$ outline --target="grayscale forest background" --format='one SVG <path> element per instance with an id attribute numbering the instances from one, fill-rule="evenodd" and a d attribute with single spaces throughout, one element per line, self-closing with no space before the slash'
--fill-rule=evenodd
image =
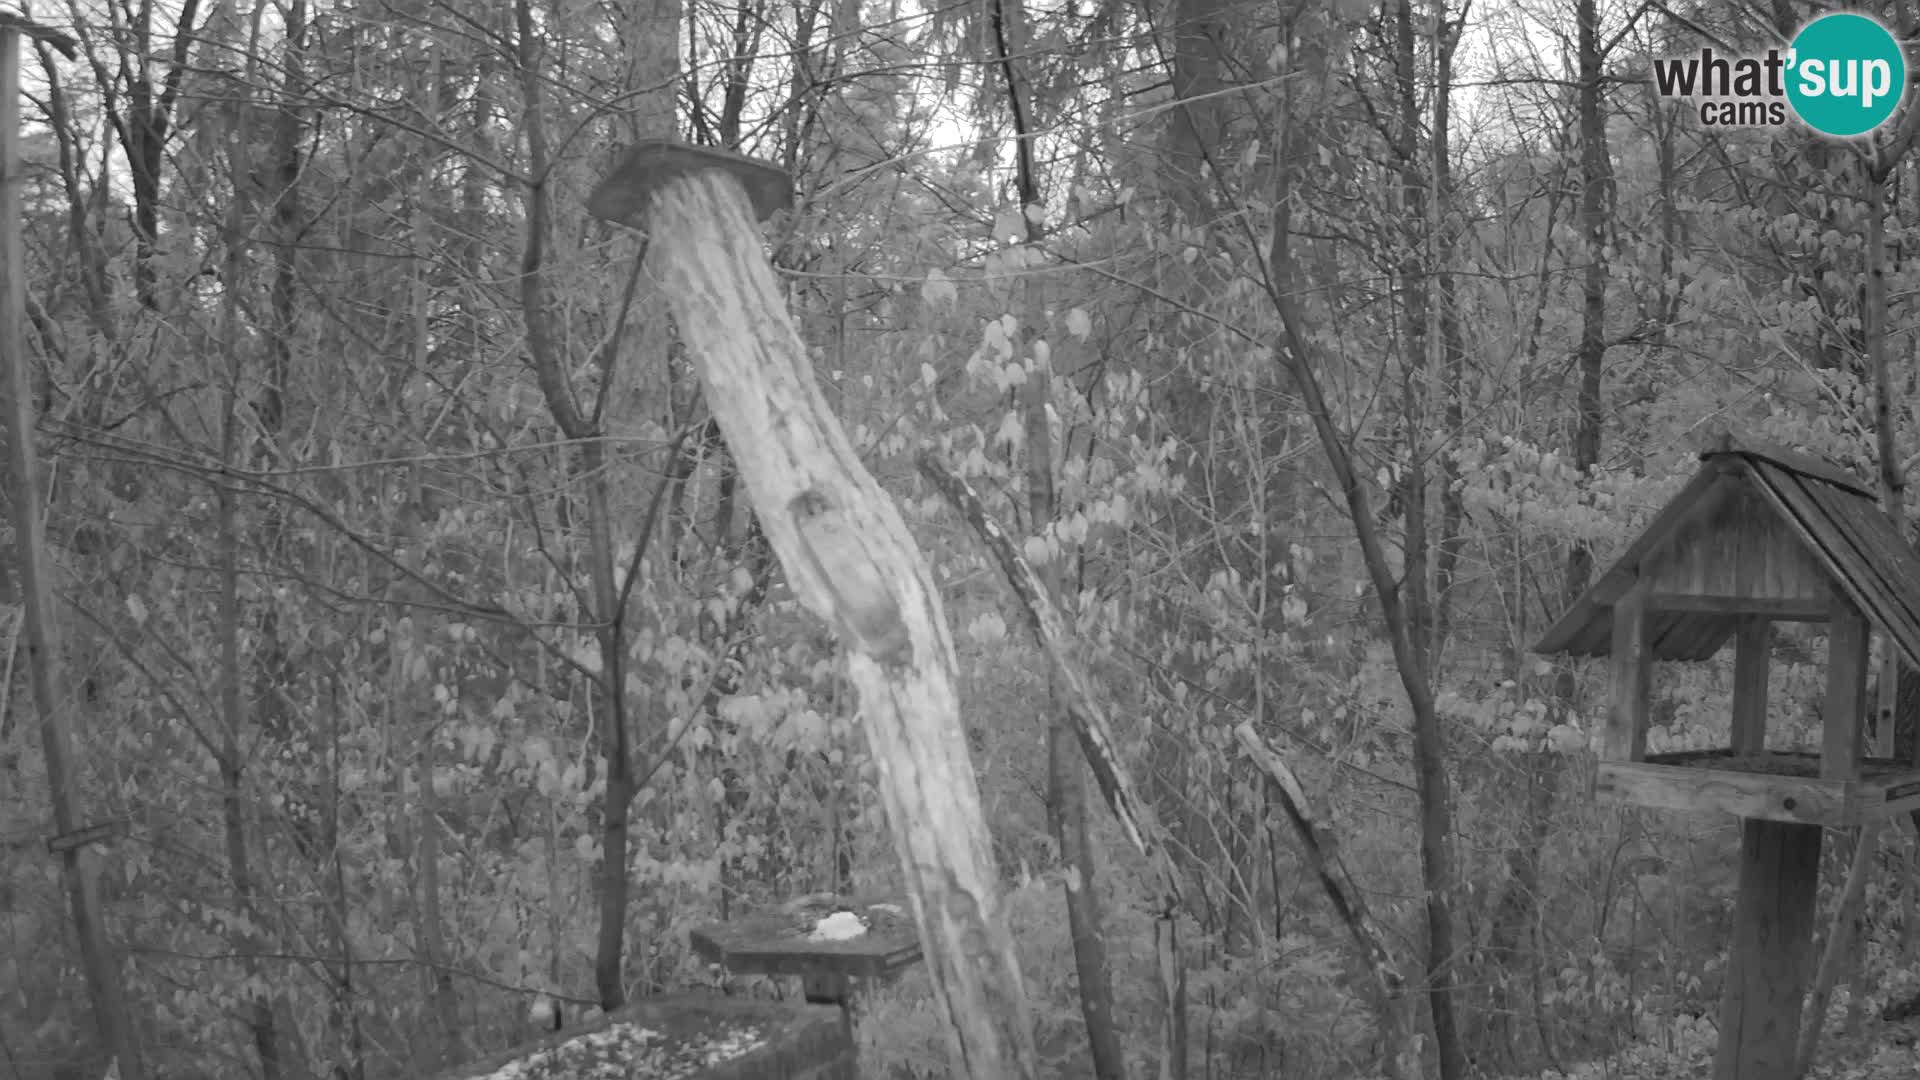
<path id="1" fill-rule="evenodd" d="M 1605 0 L 836 0 L 38 0 L 27 13 L 77 37 L 78 62 L 29 45 L 23 89 L 28 341 L 44 465 L 43 500 L 88 818 L 130 823 L 96 865 L 150 1069 L 161 1077 L 407 1078 L 529 1037 L 528 1002 L 550 992 L 573 1009 L 720 982 L 686 947 L 687 927 L 814 892 L 892 889 L 893 857 L 837 645 L 792 599 L 757 530 L 634 233 L 589 217 L 585 194 L 635 139 L 667 135 L 756 155 L 792 172 L 798 204 L 771 224 L 767 245 L 830 401 L 935 564 L 960 654 L 964 711 L 1048 1069 L 1060 1077 L 1153 1075 L 1161 1010 L 1150 930 L 1158 886 L 1089 792 L 1023 615 L 968 530 L 913 468 L 925 447 L 967 476 L 1051 579 L 1187 889 L 1189 1076 L 1343 1078 L 1376 1076 L 1382 1048 L 1366 970 L 1231 730 L 1250 720 L 1300 772 L 1418 996 L 1435 1077 L 1662 1068 L 1709 1054 L 1739 848 L 1735 822 L 1598 806 L 1586 796 L 1605 670 L 1536 659 L 1527 647 L 1697 466 L 1697 451 L 1722 430 L 1831 457 L 1896 498 L 1913 463 L 1920 163 L 1895 129 L 1854 145 L 1785 130 L 1715 130 L 1650 86 L 1650 57 L 1791 35 L 1809 5 Z M 103 1067 L 57 863 L 13 580 L 0 579 L 0 1076 Z M 1915 842 L 1891 833 L 1868 887 L 1849 1031 L 1914 982 Z M 946 1042 L 919 973 L 873 998 L 859 1028 L 871 1076 L 944 1077 Z M 1661 673 L 1653 750 L 1724 741 L 1730 659 Z M 1774 652 L 1774 724 L 1815 731 L 1824 632 L 1783 628 Z M 630 805 L 627 851 L 601 850 L 608 803 Z M 608 725 L 631 731 L 632 761 L 607 768 Z M 609 969 L 600 934 L 611 902 L 625 942 Z M 1830 844 L 1823 912 L 1846 865 Z"/>

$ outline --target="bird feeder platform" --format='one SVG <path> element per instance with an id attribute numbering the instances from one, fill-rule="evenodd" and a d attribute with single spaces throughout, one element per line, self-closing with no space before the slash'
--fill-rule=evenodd
<path id="1" fill-rule="evenodd" d="M 808 1003 L 838 1005 L 850 1020 L 853 978 L 888 980 L 922 961 L 921 945 L 911 916 L 902 902 L 859 902 L 837 898 L 819 898 L 787 904 L 784 908 L 694 929 L 690 934 L 691 947 L 699 955 L 735 975 L 799 976 Z M 864 931 L 844 938 L 822 930 L 822 919 L 848 912 L 864 923 Z"/>
<path id="2" fill-rule="evenodd" d="M 1596 782 L 1597 794 L 1612 801 L 1678 811 L 1727 813 L 1743 818 L 1846 827 L 1920 808 L 1920 774 L 1908 763 L 1886 758 L 1861 758 L 1858 779 L 1823 780 L 1820 754 L 1801 751 L 1738 752 L 1723 747 L 1719 749 L 1648 755 L 1642 762 L 1602 762 Z"/>
<path id="3" fill-rule="evenodd" d="M 585 1025 L 439 1075 L 438 1080 L 687 1080 L 858 1080 L 857 1052 L 837 1014 L 821 1007 L 698 995 L 677 995 L 640 1001 Z"/>
<path id="4" fill-rule="evenodd" d="M 1910 667 L 1920 667 L 1920 559 L 1880 508 L 1871 489 L 1833 464 L 1795 452 L 1723 439 L 1704 453 L 1702 470 L 1534 647 L 1539 654 L 1608 658 L 1611 678 L 1611 705 L 1600 734 L 1595 793 L 1605 800 L 1663 809 L 1728 813 L 1743 819 L 1742 859 L 1713 1080 L 1794 1080 L 1803 997 L 1809 980 L 1823 827 L 1850 827 L 1920 807 L 1920 763 L 1866 755 L 1866 679 L 1873 632 Z M 1726 743 L 1717 749 L 1649 755 L 1651 675 L 1656 661 L 1701 661 L 1715 657 L 1730 640 L 1735 643 L 1731 718 Z M 1768 746 L 1768 671 L 1772 631 L 1776 622 L 1826 623 L 1828 630 L 1828 668 L 1818 751 Z"/>

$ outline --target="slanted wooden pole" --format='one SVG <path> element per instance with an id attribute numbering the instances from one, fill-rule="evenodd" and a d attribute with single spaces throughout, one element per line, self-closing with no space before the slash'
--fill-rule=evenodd
<path id="1" fill-rule="evenodd" d="M 1037 1074 L 1032 1026 L 955 692 L 955 659 L 937 586 L 894 503 L 869 473 L 822 395 L 766 257 L 755 220 L 790 201 L 790 180 L 771 166 L 735 155 L 656 140 L 642 144 L 592 193 L 590 212 L 648 233 L 649 253 L 705 394 L 767 536 L 800 602 L 835 628 L 845 647 L 898 857 L 954 1056 L 955 1073 L 975 1080 L 1030 1080 Z"/>
<path id="2" fill-rule="evenodd" d="M 6 445 L 12 483 L 11 508 L 24 620 L 28 674 L 42 740 L 56 837 L 49 847 L 58 850 L 102 1048 L 116 1060 L 121 1080 L 145 1080 L 132 1016 L 127 1008 L 118 958 L 109 941 L 96 883 L 99 856 L 78 835 L 86 822 L 75 780 L 70 690 L 61 679 L 59 646 L 40 508 L 31 369 L 24 347 L 23 321 L 25 304 L 19 124 L 20 37 L 24 34 L 44 40 L 71 56 L 71 44 L 64 37 L 13 16 L 0 14 L 0 367 L 4 367 Z"/>

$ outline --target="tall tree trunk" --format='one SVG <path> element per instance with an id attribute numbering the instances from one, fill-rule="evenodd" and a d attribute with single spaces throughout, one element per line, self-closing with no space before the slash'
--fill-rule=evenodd
<path id="1" fill-rule="evenodd" d="M 451 1068 L 466 1059 L 459 1017 L 459 995 L 449 963 L 439 869 L 442 846 L 437 791 L 432 781 L 436 771 L 437 728 L 431 727 L 421 735 L 416 763 L 419 823 L 415 853 L 419 894 L 418 941 L 435 1030 L 431 1058 L 440 1068 Z M 415 199 L 410 234 L 414 264 L 412 268 L 411 337 L 412 367 L 417 372 L 428 372 L 431 349 L 429 268 L 431 220 L 422 201 Z M 431 43 L 424 116 L 437 124 L 440 120 L 440 90 L 443 65 L 443 46 L 437 38 Z M 403 665 L 408 656 L 399 647 L 396 631 L 389 630 L 389 665 Z M 395 628 L 413 610 L 402 602 L 390 609 Z M 405 712 L 410 725 L 420 718 L 410 709 Z M 397 391 L 391 400 L 404 400 Z"/>
<path id="2" fill-rule="evenodd" d="M 1402 208 L 1406 249 L 1399 270 L 1406 339 L 1402 379 L 1403 422 L 1407 435 L 1405 475 L 1400 479 L 1404 526 L 1403 570 L 1398 588 L 1404 614 L 1405 651 L 1395 650 L 1404 683 L 1415 683 L 1431 699 L 1431 653 L 1435 624 L 1429 582 L 1425 414 L 1429 364 L 1428 177 L 1422 164 L 1413 0 L 1401 0 L 1395 11 L 1395 28 Z M 1450 905 L 1453 890 L 1451 800 L 1446 772 L 1444 736 L 1436 712 L 1422 716 L 1416 707 L 1414 734 L 1415 771 L 1421 798 L 1420 845 L 1424 883 L 1428 893 L 1428 998 L 1442 1080 L 1461 1080 L 1467 1067 L 1454 1012 L 1452 965 L 1456 954 Z"/>
<path id="3" fill-rule="evenodd" d="M 1913 134 L 1913 112 L 1909 110 L 1890 140 L 1870 145 L 1859 161 L 1867 218 L 1866 285 L 1862 316 L 1863 345 L 1873 389 L 1872 403 L 1882 507 L 1902 536 L 1907 536 L 1904 517 L 1904 477 L 1896 447 L 1897 423 L 1886 346 L 1888 312 L 1885 227 L 1887 179 L 1907 149 Z M 1811 1005 L 1800 1040 L 1799 1061 L 1802 1073 L 1809 1067 L 1821 1033 L 1831 989 L 1844 974 L 1852 981 L 1859 964 L 1858 947 L 1864 939 L 1865 883 L 1880 836 L 1878 828 L 1849 829 L 1853 848 L 1846 877 L 1810 995 Z M 1900 664 L 1897 652 L 1889 641 L 1880 678 L 1878 721 L 1875 733 L 1875 752 L 1886 757 L 1893 753 Z M 1847 1013 L 1849 1029 L 1861 1020 L 1860 993 L 1853 994 Z"/>
<path id="4" fill-rule="evenodd" d="M 609 1014 L 625 1004 L 624 970 L 625 928 L 629 897 L 629 821 L 635 789 L 625 672 L 625 598 L 616 571 L 608 463 L 600 413 L 582 414 L 570 383 L 568 364 L 549 309 L 550 298 L 545 266 L 551 227 L 551 160 L 543 112 L 543 65 L 531 0 L 515 0 L 517 55 L 523 98 L 522 134 L 526 142 L 530 180 L 524 199 L 527 235 L 521 263 L 521 304 L 534 374 L 558 429 L 571 446 L 570 479 L 586 488 L 585 545 L 591 595 L 588 619 L 595 628 L 599 667 L 590 677 L 601 716 L 604 781 L 600 811 L 601 853 L 597 886 L 599 923 L 595 960 L 595 981 L 601 1008 Z M 625 306 L 593 362 L 605 386 L 611 378 L 628 310 Z"/>
<path id="5" fill-rule="evenodd" d="M 459 1017 L 459 998 L 447 949 L 439 867 L 442 849 L 437 790 L 433 782 L 438 767 L 436 753 L 438 732 L 430 728 L 421 736 L 416 760 L 419 822 L 416 855 L 419 877 L 419 945 L 436 1037 L 432 1042 L 432 1056 L 443 1069 L 463 1063 L 466 1052 Z"/>
<path id="6" fill-rule="evenodd" d="M 1175 0 L 1171 70 L 1172 92 L 1178 104 L 1170 119 L 1165 148 L 1165 168 L 1171 173 L 1166 192 L 1191 225 L 1199 225 L 1211 219 L 1202 170 L 1211 156 L 1221 154 L 1224 128 L 1219 92 L 1222 88 L 1223 48 L 1231 27 L 1231 8 L 1226 0 Z"/>
<path id="7" fill-rule="evenodd" d="M 1056 674 L 1048 672 L 1048 822 L 1062 861 L 1070 870 L 1064 890 L 1083 1018 L 1086 1024 L 1093 1075 L 1101 1080 L 1125 1080 L 1125 1056 L 1116 1023 L 1114 995 L 1099 896 L 1098 862 L 1090 834 L 1081 762 Z M 1058 513 L 1052 466 L 1054 448 L 1049 416 L 1052 370 L 1042 333 L 1045 308 L 1043 291 L 1037 280 L 1026 297 L 1024 315 L 1030 326 L 1032 361 L 1022 393 L 1026 439 L 1029 523 L 1035 535 L 1043 535 Z M 1033 143 L 1037 130 L 1029 88 L 1013 58 L 1024 53 L 1027 36 L 1021 0 L 994 0 L 991 18 L 1016 139 L 1016 185 L 1030 256 L 1043 257 L 1044 229 L 1027 211 L 1045 207 L 1035 165 Z M 1041 576 L 1051 598 L 1058 599 L 1059 569 L 1057 561 L 1048 563 Z M 1174 1063 L 1175 1076 L 1184 1072 L 1183 1063 Z"/>
<path id="8" fill-rule="evenodd" d="M 4 416 L 15 552 L 18 569 L 28 677 L 39 724 L 56 833 L 67 834 L 87 824 L 74 768 L 74 711 L 60 681 L 59 631 L 53 614 L 52 566 L 46 552 L 40 478 L 35 443 L 34 395 L 22 328 L 26 308 L 25 259 L 23 250 L 20 169 L 20 28 L 0 26 L 0 174 L 10 179 L 0 186 L 0 378 L 0 396 L 9 402 Z M 81 959 L 101 1042 L 116 1061 L 122 1080 L 144 1080 L 146 1073 L 138 1032 L 127 1000 L 122 969 L 107 932 L 97 881 L 98 860 L 83 844 L 61 852 L 61 868 L 80 945 Z"/>
<path id="9" fill-rule="evenodd" d="M 1907 150 L 1914 126 L 1908 114 L 1889 143 L 1864 154 L 1860 164 L 1867 212 L 1866 286 L 1862 316 L 1863 345 L 1873 389 L 1872 405 L 1882 508 L 1903 538 L 1908 535 L 1904 509 L 1905 476 L 1897 450 L 1898 415 L 1887 350 L 1889 307 L 1886 280 L 1888 258 L 1885 223 L 1887 182 Z M 1897 651 L 1888 644 L 1880 676 L 1878 712 L 1885 722 L 1876 723 L 1874 751 L 1879 756 L 1893 756 L 1895 748 L 1893 714 L 1897 705 L 1900 664 Z"/>
<path id="10" fill-rule="evenodd" d="M 106 118 L 126 160 L 128 188 L 133 197 L 131 220 L 135 244 L 133 271 L 137 298 L 143 307 L 158 310 L 160 301 L 153 257 L 157 251 L 161 186 L 166 160 L 166 148 L 173 130 L 173 116 L 193 43 L 198 39 L 199 0 L 183 0 L 174 23 L 173 41 L 161 51 L 155 47 L 155 14 L 163 8 L 154 0 L 115 6 L 111 40 L 101 43 L 90 29 L 102 26 L 95 13 L 72 0 L 68 8 L 101 88 Z M 154 75 L 164 61 L 164 73 L 157 81 Z"/>
<path id="11" fill-rule="evenodd" d="M 238 494 L 230 483 L 216 487 L 219 519 L 219 558 L 222 741 L 219 750 L 224 851 L 235 903 L 249 928 L 236 933 L 235 948 L 249 982 L 260 986 L 262 943 L 255 928 L 263 924 L 256 903 L 256 885 L 247 833 L 246 746 L 248 668 L 242 645 L 244 615 L 240 597 L 239 551 L 241 540 Z M 220 313 L 220 341 L 228 353 L 221 421 L 221 461 L 241 466 L 241 391 L 246 375 L 238 307 L 247 265 L 245 205 L 237 198 L 231 204 L 226 225 L 227 252 Z M 265 1080 L 278 1080 L 285 1072 L 273 998 L 263 991 L 251 994 L 246 1004 L 246 1022 Z M 240 139 L 229 159 L 231 183 L 245 184 L 251 158 Z"/>
<path id="12" fill-rule="evenodd" d="M 1247 842 L 1258 830 L 1249 802 L 1234 800 L 1232 782 L 1214 782 L 1245 771 L 1244 761 L 1216 756 L 1185 725 L 1175 725 L 1152 741 L 1154 794 L 1184 868 L 1203 886 L 1189 893 L 1205 947 L 1243 952 L 1260 926 L 1250 915 L 1243 872 Z M 1167 72 L 1175 102 L 1162 131 L 1156 181 L 1174 228 L 1196 245 L 1211 246 L 1203 237 L 1220 222 L 1219 171 L 1234 159 L 1226 74 L 1235 62 L 1235 12 L 1228 0 L 1174 0 Z M 1222 441 L 1234 437 L 1215 424 L 1217 401 L 1206 383 L 1205 340 L 1187 311 L 1202 310 L 1216 298 L 1203 266 L 1189 268 L 1169 258 L 1160 265 L 1161 288 L 1181 301 L 1187 310 L 1171 311 L 1159 332 L 1175 362 L 1167 374 L 1163 396 L 1169 427 L 1194 453 L 1177 466 L 1193 489 L 1208 491 L 1217 513 L 1192 525 L 1195 534 L 1215 530 L 1221 516 L 1239 512 L 1250 495 L 1245 478 L 1224 476 L 1215 463 L 1236 451 Z M 1164 918 L 1156 931 L 1162 993 L 1166 998 L 1166 1067 L 1185 1075 L 1188 1038 L 1184 963 L 1174 925 Z M 1240 549 L 1224 555 L 1210 542 L 1176 535 L 1175 546 L 1190 546 L 1190 572 L 1203 581 L 1227 564 L 1248 579 L 1268 573 L 1257 552 Z M 1198 680 L 1206 676 L 1200 662 L 1179 660 L 1177 678 Z M 1203 625 L 1179 610 L 1180 633 L 1207 634 Z"/>
<path id="13" fill-rule="evenodd" d="M 348 889 L 340 823 L 342 808 L 340 778 L 343 733 L 340 708 L 325 709 L 327 746 L 325 784 L 322 794 L 321 850 L 327 860 L 322 882 L 335 965 L 330 1021 L 334 1040 L 332 1077 L 336 1080 L 366 1080 L 365 1043 L 359 1020 L 356 983 L 358 960 L 352 938 L 350 893 Z"/>
<path id="14" fill-rule="evenodd" d="M 1579 83 L 1576 93 L 1576 124 L 1580 145 L 1580 174 L 1578 220 L 1585 249 L 1580 332 L 1575 357 L 1579 381 L 1576 394 L 1573 460 L 1578 475 L 1589 480 L 1599 462 L 1603 425 L 1603 365 L 1608 346 L 1605 333 L 1606 297 L 1610 273 L 1606 253 L 1608 216 L 1612 201 L 1612 174 L 1603 107 L 1603 59 L 1596 0 L 1575 0 Z M 1527 753 L 1527 814 L 1524 834 L 1507 853 L 1508 881 L 1494 910 L 1487 954 L 1497 965 L 1494 1011 L 1502 1014 L 1518 1007 L 1511 990 L 1518 966 L 1537 968 L 1538 958 L 1524 952 L 1539 918 L 1542 886 L 1542 856 L 1547 844 L 1563 770 L 1560 756 L 1545 749 Z M 1590 587 L 1594 566 L 1593 552 L 1585 541 L 1575 541 L 1568 549 L 1562 577 L 1561 607 L 1571 603 Z M 1554 695 L 1561 710 L 1573 709 L 1578 688 L 1570 668 L 1557 675 Z M 1510 1033 L 1508 1052 L 1518 1062 L 1517 1031 Z M 1543 1042 L 1548 1035 L 1546 1025 L 1536 1025 Z M 1542 1044 L 1541 1052 L 1553 1057 L 1553 1048 Z"/>
<path id="15" fill-rule="evenodd" d="M 1450 632 L 1457 571 L 1466 548 L 1464 529 L 1464 485 L 1459 461 L 1466 428 L 1465 346 L 1453 265 L 1458 230 L 1450 156 L 1451 86 L 1454 59 L 1462 24 L 1450 18 L 1445 0 L 1436 0 L 1433 14 L 1436 60 L 1436 83 L 1433 89 L 1431 172 L 1433 182 L 1434 302 L 1441 357 L 1441 392 L 1445 398 L 1443 428 L 1447 441 L 1441 452 L 1441 516 L 1435 574 L 1435 632 L 1430 654 L 1438 664 Z"/>
<path id="16" fill-rule="evenodd" d="M 1422 651 L 1416 647 L 1399 581 L 1380 537 L 1366 483 L 1356 468 L 1348 440 L 1332 413 L 1316 369 L 1328 359 L 1312 342 L 1292 291 L 1290 237 L 1285 214 L 1276 208 L 1274 233 L 1268 257 L 1267 296 L 1282 320 L 1282 335 L 1274 351 L 1297 387 L 1343 499 L 1384 624 L 1397 671 L 1413 717 L 1414 771 L 1421 812 L 1420 848 L 1428 932 L 1428 999 L 1439 1042 L 1442 1080 L 1461 1080 L 1465 1061 L 1458 1042 L 1452 1011 L 1453 984 L 1448 962 L 1456 949 L 1451 905 L 1455 890 L 1455 873 L 1450 839 L 1452 831 L 1452 791 L 1445 765 L 1444 739 Z M 1290 196 L 1290 170 L 1284 166 L 1276 171 L 1275 208 L 1285 207 Z"/>

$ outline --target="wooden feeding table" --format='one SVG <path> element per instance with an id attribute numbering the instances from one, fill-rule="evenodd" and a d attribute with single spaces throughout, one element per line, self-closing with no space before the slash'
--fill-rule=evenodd
<path id="1" fill-rule="evenodd" d="M 922 960 L 921 945 L 904 903 L 863 903 L 829 901 L 790 905 L 786 908 L 695 929 L 689 934 L 695 953 L 737 975 L 800 976 L 808 1003 L 837 1005 L 850 1032 L 853 978 L 889 979 Z M 841 936 L 837 930 L 850 916 L 857 917 L 865 927 L 855 935 Z"/>
<path id="2" fill-rule="evenodd" d="M 824 1008 L 699 995 L 655 998 L 636 1003 L 591 1023 L 441 1074 L 438 1080 L 858 1080 L 856 1050 L 839 1018 Z"/>
<path id="3" fill-rule="evenodd" d="M 1744 753 L 1724 748 L 1649 755 L 1635 768 L 1603 763 L 1609 774 L 1605 790 L 1613 800 L 1677 810 L 1720 809 L 1740 817 L 1838 826 L 1851 825 L 1920 803 L 1920 778 L 1911 764 L 1886 758 L 1862 757 L 1857 780 L 1823 779 L 1821 754 L 1801 751 L 1764 751 Z M 1675 783 L 1676 770 L 1683 770 L 1685 783 Z"/>
<path id="4" fill-rule="evenodd" d="M 1914 762 L 1864 756 L 1865 688 L 1871 632 L 1877 629 L 1910 666 L 1920 660 L 1920 560 L 1858 479 L 1828 463 L 1796 453 L 1726 440 L 1702 454 L 1704 468 L 1535 646 L 1540 654 L 1609 657 L 1612 704 L 1601 735 L 1596 794 L 1613 801 L 1668 809 L 1727 812 L 1743 819 L 1743 851 L 1735 923 L 1721 1011 L 1715 1080 L 1786 1080 L 1793 1076 L 1802 1000 L 1808 982 L 1822 826 L 1846 827 L 1920 807 L 1920 770 Z M 1648 755 L 1650 672 L 1655 660 L 1707 660 L 1732 639 L 1736 644 L 1732 715 L 1727 745 L 1714 750 Z M 1825 622 L 1829 629 L 1828 677 L 1818 753 L 1767 746 L 1768 663 L 1772 624 L 1779 621 Z"/>

